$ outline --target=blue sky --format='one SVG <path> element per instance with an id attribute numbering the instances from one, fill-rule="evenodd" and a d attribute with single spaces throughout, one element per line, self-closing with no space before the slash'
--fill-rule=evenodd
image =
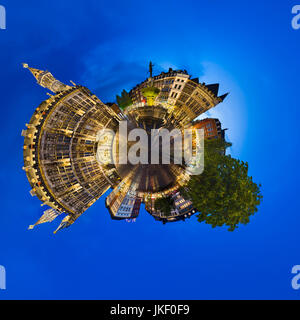
<path id="1" fill-rule="evenodd" d="M 271 1 L 184 1 L 152 1 L 150 5 L 140 1 L 32 1 L 0 0 L 7 10 L 7 30 L 0 30 L 0 49 L 1 134 L 2 138 L 1 163 L 0 264 L 7 268 L 7 290 L 0 292 L 1 299 L 299 299 L 300 293 L 291 288 L 291 268 L 300 263 L 298 228 L 300 224 L 298 187 L 299 137 L 299 64 L 300 32 L 291 28 L 292 8 L 298 2 L 285 0 Z M 111 220 L 104 204 L 104 197 L 95 204 L 70 228 L 54 236 L 52 232 L 59 222 L 43 225 L 32 231 L 27 230 L 28 225 L 36 221 L 43 211 L 37 198 L 32 198 L 29 193 L 30 187 L 22 168 L 23 164 L 21 131 L 40 102 L 47 98 L 46 93 L 21 66 L 22 62 L 51 71 L 57 78 L 65 82 L 70 80 L 88 87 L 104 102 L 110 101 L 124 88 L 129 89 L 147 76 L 147 66 L 150 59 L 155 63 L 155 72 L 159 73 L 171 66 L 187 70 L 194 76 L 208 83 L 220 82 L 220 93 L 230 92 L 230 96 L 209 115 L 219 117 L 228 130 L 228 138 L 233 144 L 231 152 L 234 156 L 249 162 L 250 172 L 256 182 L 261 183 L 264 200 L 250 224 L 230 234 L 225 228 L 213 229 L 207 225 L 197 223 L 195 216 L 189 221 L 166 225 L 159 224 L 143 210 L 136 223 L 116 222 Z"/>

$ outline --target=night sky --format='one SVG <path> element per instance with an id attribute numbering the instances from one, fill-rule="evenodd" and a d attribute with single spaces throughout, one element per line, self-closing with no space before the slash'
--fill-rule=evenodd
<path id="1" fill-rule="evenodd" d="M 201 1 L 74 1 L 34 1 L 0 0 L 7 10 L 7 30 L 0 30 L 1 162 L 0 265 L 5 266 L 7 273 L 7 290 L 0 290 L 1 299 L 299 299 L 300 292 L 291 288 L 292 266 L 300 264 L 299 239 L 300 212 L 299 207 L 299 73 L 300 30 L 292 30 L 292 8 L 297 2 L 288 0 L 266 1 Z M 209 225 L 197 223 L 196 216 L 184 222 L 164 225 L 155 221 L 143 208 L 136 223 L 112 221 L 104 204 L 105 195 L 98 201 L 68 229 L 53 235 L 60 219 L 37 227 L 32 231 L 27 231 L 28 225 L 36 222 L 44 210 L 37 198 L 29 195 L 30 185 L 22 168 L 23 162 L 21 131 L 29 121 L 34 110 L 46 97 L 46 90 L 38 86 L 30 73 L 20 65 L 26 61 L 30 66 L 51 71 L 56 78 L 66 83 L 70 80 L 87 87 L 104 102 L 113 101 L 123 88 L 129 89 L 146 78 L 149 60 L 155 64 L 154 74 L 164 71 L 171 67 L 185 70 L 205 83 L 220 82 L 220 94 L 231 92 L 225 101 L 207 115 L 218 116 L 227 132 L 227 139 L 234 144 L 230 151 L 234 157 L 249 162 L 250 173 L 256 182 L 262 184 L 263 202 L 249 224 L 232 233 L 225 228 L 212 229 Z"/>

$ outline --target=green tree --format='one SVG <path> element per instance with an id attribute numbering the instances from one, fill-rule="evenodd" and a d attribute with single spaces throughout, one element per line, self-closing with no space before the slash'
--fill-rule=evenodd
<path id="1" fill-rule="evenodd" d="M 117 95 L 116 98 L 118 104 L 121 109 L 123 110 L 129 106 L 133 103 L 131 98 L 128 92 L 124 89 L 121 94 L 121 96 Z"/>
<path id="2" fill-rule="evenodd" d="M 146 87 L 141 90 L 141 91 L 144 97 L 147 98 L 147 104 L 149 105 L 153 105 L 155 98 L 159 95 L 160 91 L 160 89 L 155 87 Z"/>
<path id="3" fill-rule="evenodd" d="M 248 163 L 233 158 L 222 153 L 222 148 L 230 146 L 225 142 L 215 140 L 213 141 L 205 141 L 205 168 L 203 174 L 196 176 L 192 176 L 186 187 L 182 189 L 182 194 L 190 198 L 199 212 L 198 219 L 199 222 L 205 222 L 213 227 L 221 226 L 225 225 L 229 227 L 229 231 L 233 231 L 237 228 L 238 224 L 247 224 L 250 220 L 250 216 L 257 212 L 257 208 L 261 201 L 262 197 L 260 190 L 261 185 L 254 183 L 252 177 L 248 176 Z"/>
<path id="4" fill-rule="evenodd" d="M 159 198 L 155 200 L 155 205 L 154 203 L 155 210 L 161 211 L 165 216 L 170 216 L 172 208 L 173 208 L 173 202 L 171 198 L 167 197 L 165 198 Z"/>

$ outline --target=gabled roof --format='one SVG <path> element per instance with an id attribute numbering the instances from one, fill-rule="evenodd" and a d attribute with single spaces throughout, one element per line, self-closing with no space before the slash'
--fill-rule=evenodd
<path id="1" fill-rule="evenodd" d="M 212 84 L 210 85 L 206 85 L 206 86 L 210 92 L 211 91 L 217 98 L 219 89 L 219 84 Z"/>
<path id="2" fill-rule="evenodd" d="M 230 93 L 227 93 L 223 95 L 218 97 L 219 98 L 222 100 L 222 103 L 228 95 Z"/>

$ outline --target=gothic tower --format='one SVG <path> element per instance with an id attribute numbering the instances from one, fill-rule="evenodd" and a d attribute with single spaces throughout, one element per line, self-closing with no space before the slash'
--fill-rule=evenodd
<path id="1" fill-rule="evenodd" d="M 29 67 L 27 63 L 23 63 L 23 67 L 29 69 L 38 82 L 38 84 L 45 88 L 46 88 L 55 93 L 62 92 L 67 90 L 71 88 L 71 86 L 66 85 L 61 82 L 53 77 L 53 76 L 49 71 L 45 71 Z"/>

